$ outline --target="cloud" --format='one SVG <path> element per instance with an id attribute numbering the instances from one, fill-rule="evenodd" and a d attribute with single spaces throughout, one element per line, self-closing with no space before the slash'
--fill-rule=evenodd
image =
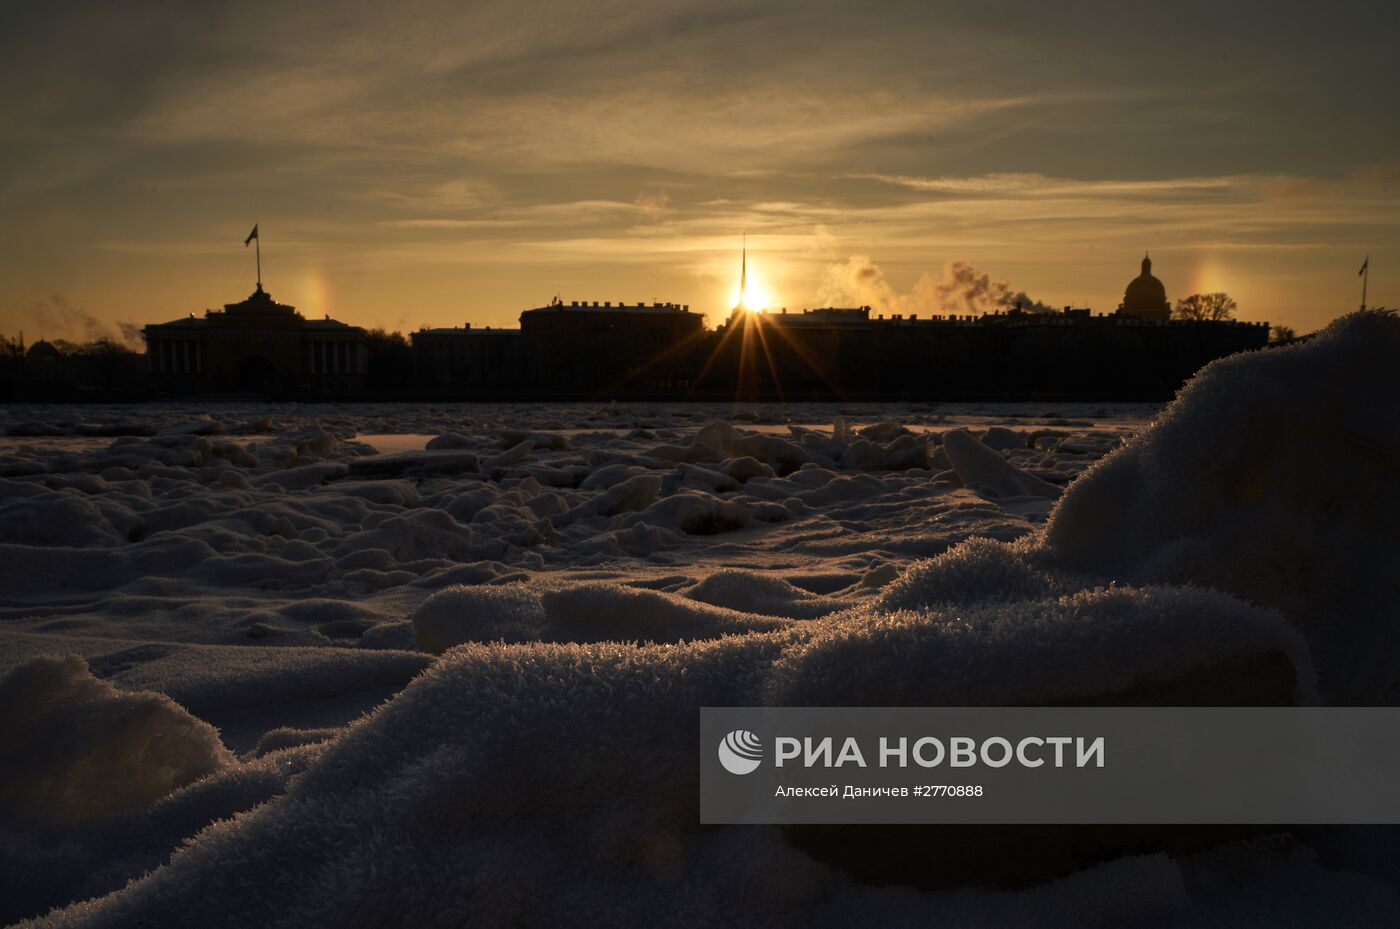
<path id="1" fill-rule="evenodd" d="M 470 211 L 498 205 L 502 200 L 500 193 L 492 183 L 478 178 L 455 178 L 447 180 L 413 184 L 402 184 L 392 188 L 369 190 L 362 195 L 368 199 L 378 201 L 395 208 L 416 211 Z"/>
<path id="2" fill-rule="evenodd" d="M 831 264 L 826 268 L 819 292 L 819 303 L 840 306 L 859 305 L 889 313 L 928 313 L 944 315 L 976 315 L 1019 307 L 1030 312 L 1053 312 L 1053 308 L 1028 296 L 1025 291 L 1015 290 L 1005 281 L 996 280 L 964 261 L 949 261 L 938 278 L 927 272 L 921 275 L 908 293 L 899 293 L 887 280 L 882 269 L 866 255 L 853 255 L 844 262 Z"/>
<path id="3" fill-rule="evenodd" d="M 632 202 L 645 213 L 653 216 L 657 216 L 665 212 L 670 203 L 670 195 L 664 192 L 642 192 Z"/>
<path id="4" fill-rule="evenodd" d="M 976 176 L 919 177 L 902 175 L 858 174 L 851 177 L 866 180 L 872 180 L 917 191 L 964 197 L 1006 197 L 1048 199 L 1071 197 L 1128 199 L 1140 198 L 1174 200 L 1222 195 L 1238 196 L 1240 188 L 1259 182 L 1257 178 L 1241 175 L 1124 180 L 1115 179 L 1081 180 L 1049 176 L 1039 173 L 1022 172 L 1018 173 L 992 173 Z"/>

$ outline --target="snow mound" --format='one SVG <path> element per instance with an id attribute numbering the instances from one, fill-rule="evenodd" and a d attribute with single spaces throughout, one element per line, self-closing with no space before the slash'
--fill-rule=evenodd
<path id="1" fill-rule="evenodd" d="M 115 893 L 57 914 L 53 925 L 135 924 L 167 912 L 197 923 L 229 912 L 250 886 L 279 903 L 278 922 L 377 925 L 581 925 L 847 924 L 859 912 L 897 918 L 1005 909 L 1004 919 L 1029 921 L 1047 891 L 992 896 L 898 894 L 861 884 L 818 865 L 774 828 L 702 829 L 698 824 L 694 729 L 698 707 L 785 701 L 832 704 L 1052 702 L 1239 694 L 1289 695 L 1306 660 L 1299 641 L 1276 614 L 1209 591 L 1117 589 L 958 613 L 851 611 L 747 633 L 668 645 L 461 643 L 371 717 L 334 740 L 281 797 L 196 837 L 159 870 Z M 650 624 L 712 632 L 743 616 L 655 591 L 582 584 L 540 594 L 549 622 L 589 627 Z M 1078 894 L 1073 888 L 1095 880 L 1081 873 L 1051 893 L 1073 897 L 1076 922 L 1134 923 L 1187 903 L 1183 895 Z M 524 590 L 486 595 L 485 589 L 444 591 L 436 606 L 468 608 L 473 594 L 499 611 L 540 619 Z M 1103 679 L 1082 673 L 1085 666 L 1104 669 Z"/>
<path id="2" fill-rule="evenodd" d="M 0 505 L 0 524 L 4 525 L 5 542 L 20 543 L 39 546 L 90 547 L 111 546 L 122 540 L 108 520 L 99 505 L 81 494 L 68 491 L 43 491 L 34 495 L 9 500 Z"/>
<path id="3" fill-rule="evenodd" d="M 413 613 L 412 621 L 415 644 L 420 648 L 438 655 L 463 642 L 528 642 L 538 637 L 545 621 L 544 609 L 538 592 L 521 585 L 479 586 L 456 585 L 441 590 L 426 599 Z"/>
<path id="4" fill-rule="evenodd" d="M 702 603 L 659 591 L 606 584 L 576 584 L 545 592 L 541 598 L 546 614 L 558 631 L 558 640 L 580 642 L 615 640 L 637 640 L 649 642 L 668 642 L 714 638 L 725 635 L 781 628 L 783 620 Z"/>
<path id="5" fill-rule="evenodd" d="M 466 642 L 579 642 L 624 641 L 669 642 L 715 638 L 723 635 L 781 628 L 783 619 L 702 603 L 664 592 L 611 584 L 585 583 L 562 584 L 545 590 L 521 584 L 493 586 L 451 586 L 424 600 L 412 616 L 415 641 L 419 648 L 438 654 Z"/>
<path id="6" fill-rule="evenodd" d="M 781 577 L 746 570 L 730 569 L 713 573 L 687 591 L 685 595 L 690 599 L 735 610 L 800 619 L 812 618 L 829 614 L 850 607 L 849 601 L 819 596 L 795 586 Z"/>
<path id="7" fill-rule="evenodd" d="M 1151 428 L 1101 461 L 1072 485 L 1050 517 L 1045 534 L 1046 555 L 1057 564 L 1146 583 L 1203 584 L 1282 611 L 1310 640 L 1325 692 L 1332 700 L 1394 704 L 1400 694 L 1400 532 L 1400 364 L 1400 317 L 1386 311 L 1362 311 L 1340 318 L 1312 339 L 1289 347 L 1228 357 L 1204 368 Z"/>
<path id="8" fill-rule="evenodd" d="M 69 825 L 141 809 L 174 791 L 233 762 L 214 727 L 192 716 L 170 698 L 151 692 L 124 692 L 92 675 L 84 659 L 73 656 L 39 657 L 15 668 L 0 680 L 0 814 L 9 819 Z"/>
<path id="9" fill-rule="evenodd" d="M 1031 562 L 1025 546 L 1014 547 L 987 539 L 972 539 L 933 559 L 915 563 L 885 588 L 878 603 L 884 609 L 890 611 L 917 609 L 944 605 L 975 604 L 988 600 L 1044 599 L 1059 586 L 1050 572 L 1036 568 Z"/>
<path id="10" fill-rule="evenodd" d="M 1214 592 L 1179 588 L 1101 588 L 1059 597 L 992 602 L 982 606 L 875 614 L 863 622 L 823 625 L 817 634 L 788 650 L 777 664 L 766 702 L 778 705 L 1135 705 L 1241 705 L 1306 702 L 1316 698 L 1306 644 L 1278 614 Z"/>

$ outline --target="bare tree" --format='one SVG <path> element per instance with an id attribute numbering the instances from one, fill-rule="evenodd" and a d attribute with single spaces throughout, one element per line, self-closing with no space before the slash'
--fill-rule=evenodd
<path id="1" fill-rule="evenodd" d="M 1296 337 L 1296 332 L 1294 328 L 1286 325 L 1279 324 L 1272 327 L 1270 333 L 1270 341 L 1278 343 L 1293 341 Z"/>
<path id="2" fill-rule="evenodd" d="M 1223 292 L 1195 294 L 1178 300 L 1173 314 L 1175 318 L 1187 320 L 1207 320 L 1212 321 L 1232 319 L 1237 308 L 1236 301 Z"/>

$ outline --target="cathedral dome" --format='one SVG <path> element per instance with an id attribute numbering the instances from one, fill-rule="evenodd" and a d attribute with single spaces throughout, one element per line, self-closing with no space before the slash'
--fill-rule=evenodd
<path id="1" fill-rule="evenodd" d="M 1170 306 L 1167 300 L 1165 286 L 1151 272 L 1151 259 L 1146 256 L 1142 259 L 1141 274 L 1130 282 L 1125 289 L 1123 301 L 1119 308 L 1120 315 L 1156 319 L 1165 319 L 1170 317 Z"/>

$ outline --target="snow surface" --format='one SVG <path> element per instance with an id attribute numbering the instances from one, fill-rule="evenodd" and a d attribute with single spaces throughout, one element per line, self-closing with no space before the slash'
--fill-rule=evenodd
<path id="1" fill-rule="evenodd" d="M 1030 889 L 929 891 L 866 885 L 799 850 L 779 828 L 697 826 L 697 707 L 730 704 L 985 704 L 1115 702 L 1393 702 L 1400 690 L 1396 633 L 1400 321 L 1374 312 L 1345 318 L 1313 341 L 1213 363 L 1170 407 L 858 405 L 389 405 L 6 408 L 0 446 L 0 881 L 0 917 L 57 926 L 849 925 L 1068 926 L 1397 923 L 1400 844 L 1389 830 L 1341 830 L 1243 840 L 1197 854 L 1122 857 Z"/>

